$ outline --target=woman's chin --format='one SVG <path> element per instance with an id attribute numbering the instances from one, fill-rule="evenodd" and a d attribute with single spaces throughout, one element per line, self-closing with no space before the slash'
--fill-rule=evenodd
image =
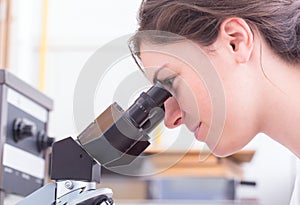
<path id="1" fill-rule="evenodd" d="M 199 141 L 201 142 L 205 142 L 206 138 L 206 136 L 198 134 L 199 133 L 194 133 L 195 138 Z"/>
<path id="2" fill-rule="evenodd" d="M 235 153 L 237 150 L 230 149 L 226 148 L 219 143 L 219 144 L 212 146 L 208 144 L 208 146 L 213 154 L 218 157 L 226 157 Z"/>

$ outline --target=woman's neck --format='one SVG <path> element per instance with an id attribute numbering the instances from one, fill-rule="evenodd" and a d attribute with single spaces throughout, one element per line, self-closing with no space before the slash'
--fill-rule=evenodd
<path id="1" fill-rule="evenodd" d="M 267 49 L 263 63 L 263 74 L 265 78 L 264 85 L 263 97 L 262 101 L 263 107 L 262 111 L 263 115 L 261 119 L 264 119 L 262 123 L 262 131 L 272 138 L 288 148 L 300 158 L 300 65 L 290 65 L 277 57 Z"/>

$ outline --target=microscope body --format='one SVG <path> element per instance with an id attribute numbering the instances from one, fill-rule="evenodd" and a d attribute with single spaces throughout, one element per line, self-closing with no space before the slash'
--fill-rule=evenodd
<path id="1" fill-rule="evenodd" d="M 158 82 L 146 92 L 143 92 L 135 102 L 125 112 L 116 102 L 111 105 L 90 124 L 75 140 L 71 137 L 55 142 L 52 147 L 50 177 L 54 182 L 47 184 L 21 201 L 16 205 L 36 205 L 40 204 L 47 205 L 99 205 L 104 204 L 109 205 L 113 205 L 112 194 L 112 190 L 107 188 L 96 189 L 96 185 L 100 182 L 101 166 L 110 167 L 116 167 L 130 164 L 139 155 L 150 145 L 148 134 L 164 119 L 164 110 L 163 103 L 172 95 Z"/>

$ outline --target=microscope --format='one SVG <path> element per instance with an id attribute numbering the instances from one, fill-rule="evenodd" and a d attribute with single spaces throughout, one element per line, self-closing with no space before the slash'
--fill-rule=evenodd
<path id="1" fill-rule="evenodd" d="M 71 137 L 55 142 L 52 147 L 50 170 L 50 177 L 53 182 L 47 184 L 31 194 L 16 205 L 108 205 L 113 205 L 112 190 L 108 188 L 101 188 L 97 189 L 96 186 L 100 181 L 101 165 L 107 168 L 112 167 L 116 167 L 129 164 L 147 148 L 150 144 L 148 134 L 164 119 L 164 102 L 172 95 L 158 82 L 147 91 L 142 93 L 129 108 L 125 111 L 116 103 L 112 104 L 91 123 L 75 140 Z"/>

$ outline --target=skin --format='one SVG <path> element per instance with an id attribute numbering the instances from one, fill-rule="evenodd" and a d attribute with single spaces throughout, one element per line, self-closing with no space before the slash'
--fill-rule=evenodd
<path id="1" fill-rule="evenodd" d="M 195 44 L 199 48 L 199 52 L 188 52 L 190 42 L 185 40 L 179 42 L 161 45 L 145 42 L 141 43 L 141 58 L 147 76 L 152 82 L 156 80 L 163 82 L 167 79 L 173 77 L 172 81 L 166 86 L 174 95 L 165 102 L 165 125 L 169 128 L 174 128 L 182 124 L 186 125 L 188 129 L 194 132 L 196 139 L 206 142 L 214 154 L 218 156 L 226 156 L 240 150 L 257 134 L 261 132 L 266 134 L 286 147 L 300 157 L 300 94 L 299 90 L 300 84 L 300 65 L 292 65 L 282 60 L 268 47 L 263 38 L 242 19 L 238 18 L 228 18 L 221 24 L 218 38 L 212 45 L 205 47 Z M 212 65 L 211 69 L 215 70 L 221 83 L 225 98 L 224 111 L 225 115 L 222 123 L 213 123 L 212 118 L 217 115 L 214 111 L 217 107 L 211 102 L 214 91 L 208 88 L 206 79 L 201 77 L 201 71 L 185 62 L 181 59 L 161 52 L 142 52 L 159 48 L 165 51 L 175 50 L 185 56 L 187 52 L 189 60 L 198 59 L 200 51 L 204 53 L 205 58 L 209 59 Z M 213 131 L 223 129 L 220 133 Z"/>

